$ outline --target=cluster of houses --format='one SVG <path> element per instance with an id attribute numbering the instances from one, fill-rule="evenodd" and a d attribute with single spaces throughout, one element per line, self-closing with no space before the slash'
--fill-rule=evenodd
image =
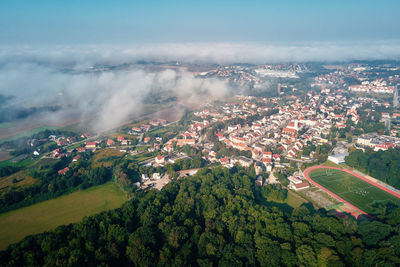
<path id="1" fill-rule="evenodd" d="M 125 137 L 120 135 L 121 136 L 117 136 L 117 142 L 119 145 L 123 146 L 127 146 L 131 144 L 131 140 L 126 138 Z M 107 146 L 110 147 L 115 145 L 116 143 L 113 139 L 108 139 L 106 143 Z"/>
<path id="2" fill-rule="evenodd" d="M 277 163 L 278 167 L 282 155 L 288 158 L 295 158 L 298 152 L 302 150 L 309 142 L 322 143 L 329 142 L 320 136 L 329 133 L 332 126 L 332 121 L 336 118 L 334 113 L 326 118 L 316 112 L 316 107 L 319 97 L 313 98 L 309 105 L 305 105 L 297 100 L 289 105 L 277 105 L 278 112 L 269 116 L 253 122 L 248 125 L 228 125 L 224 130 L 215 133 L 216 138 L 227 146 L 243 151 L 251 151 L 253 161 L 262 161 L 267 170 L 271 170 L 272 163 Z M 260 101 L 249 103 L 247 98 L 241 105 L 235 103 L 226 104 L 221 111 L 212 110 L 212 112 L 205 110 L 196 114 L 198 116 L 217 116 L 212 118 L 213 121 L 219 120 L 229 124 L 229 120 L 236 117 L 244 119 L 253 114 L 269 110 L 261 104 L 265 104 L 265 98 Z M 280 151 L 279 153 L 272 153 L 271 150 Z M 325 108 L 327 112 L 330 108 Z"/>
<path id="3" fill-rule="evenodd" d="M 66 137 L 62 135 L 58 136 L 54 135 L 50 135 L 48 138 L 42 139 L 29 139 L 26 144 L 30 147 L 36 147 L 36 149 L 32 152 L 33 156 L 38 156 L 44 152 L 39 146 L 45 144 L 49 142 L 54 142 L 60 148 L 54 149 L 56 150 L 51 151 L 51 156 L 55 158 L 58 158 L 66 155 L 66 154 L 62 152 L 62 148 L 67 145 L 69 145 L 75 142 L 76 141 L 76 137 Z"/>
<path id="4" fill-rule="evenodd" d="M 49 153 L 49 156 L 53 158 L 59 158 L 70 155 L 72 149 L 68 150 L 67 151 L 66 147 L 71 145 L 78 141 L 76 137 L 66 137 L 62 136 L 50 135 L 48 138 L 49 141 L 56 142 L 58 148 L 57 148 L 53 150 Z M 77 150 L 79 152 L 85 152 L 87 148 L 95 149 L 97 144 L 88 141 L 84 147 L 78 147 Z M 91 133 L 87 132 L 83 133 L 80 138 L 86 139 L 92 137 Z M 32 153 L 36 156 L 38 156 L 40 151 L 36 150 Z"/>
<path id="5" fill-rule="evenodd" d="M 275 64 L 273 65 L 268 65 L 246 66 L 241 65 L 219 66 L 215 69 L 205 72 L 198 74 L 203 77 L 209 77 L 207 78 L 217 77 L 220 79 L 224 79 L 231 83 L 241 86 L 245 85 L 254 87 L 255 88 L 259 88 L 265 84 L 266 78 L 264 77 L 287 78 L 292 78 L 290 79 L 299 78 L 296 72 L 301 72 L 308 71 L 306 64 Z"/>
<path id="6" fill-rule="evenodd" d="M 160 166 L 162 167 L 166 165 L 167 164 L 173 164 L 177 161 L 175 160 L 187 158 L 189 157 L 183 152 L 181 152 L 179 153 L 170 154 L 164 155 L 158 155 L 153 159 L 155 160 L 150 160 L 147 163 L 148 166 L 152 166 L 156 167 Z"/>
<path id="7" fill-rule="evenodd" d="M 189 126 L 189 129 L 177 137 L 171 139 L 166 142 L 163 147 L 163 151 L 167 153 L 170 153 L 174 151 L 174 144 L 176 144 L 176 146 L 182 147 L 186 145 L 199 147 L 198 144 L 199 139 L 201 135 L 202 130 L 205 129 L 210 126 L 210 122 L 209 122 L 205 120 L 202 122 L 195 122 Z"/>
<path id="8" fill-rule="evenodd" d="M 199 74 L 204 77 L 217 77 L 220 79 L 225 79 L 232 83 L 240 85 L 248 85 L 252 84 L 256 86 L 262 83 L 264 81 L 257 75 L 253 75 L 257 73 L 251 72 L 249 67 L 239 66 L 219 66 L 215 69 L 205 73 Z"/>
<path id="9" fill-rule="evenodd" d="M 357 85 L 353 85 L 349 86 L 349 90 L 354 92 L 373 93 L 380 93 L 393 94 L 395 89 L 395 86 L 388 86 L 386 81 L 382 79 L 376 79 L 378 80 L 370 81 L 363 81 L 361 84 Z"/>
<path id="10" fill-rule="evenodd" d="M 156 119 L 158 120 L 154 120 L 147 122 L 149 123 L 144 123 L 139 126 L 135 126 L 131 128 L 128 133 L 131 135 L 140 135 L 147 132 L 151 129 L 155 127 L 161 126 L 165 126 L 167 123 L 167 121 L 163 119 Z"/>
<path id="11" fill-rule="evenodd" d="M 58 149 L 53 150 L 50 155 L 51 155 L 51 157 L 56 159 L 59 158 L 66 156 L 70 155 L 69 154 L 69 152 L 61 149 L 60 148 L 56 148 Z M 35 152 L 34 153 L 35 155 Z"/>
<path id="12" fill-rule="evenodd" d="M 60 136 L 50 135 L 49 138 L 49 140 L 56 142 L 58 146 L 62 146 L 71 144 L 75 142 L 76 140 L 76 138 L 74 137 L 68 137 Z"/>
<path id="13" fill-rule="evenodd" d="M 66 173 L 71 169 L 68 167 L 66 167 L 58 171 L 58 175 L 62 176 L 65 175 L 66 175 Z M 77 162 L 79 159 L 79 155 L 76 155 L 73 159 L 71 163 Z"/>
<path id="14" fill-rule="evenodd" d="M 314 78 L 315 82 L 311 86 L 317 86 L 323 89 L 333 89 L 348 88 L 348 90 L 354 92 L 385 94 L 392 94 L 396 88 L 396 84 L 400 82 L 400 76 L 396 74 L 397 75 L 388 76 L 384 75 L 384 77 L 370 79 L 370 72 L 373 68 L 374 76 L 379 76 L 382 70 L 381 67 L 374 67 L 352 63 L 347 66 L 338 67 L 338 69 L 329 73 L 321 74 Z M 356 84 L 348 86 L 345 81 L 349 78 L 355 81 L 359 81 L 360 84 Z M 386 75 L 387 69 L 383 70 Z"/>
<path id="15" fill-rule="evenodd" d="M 271 172 L 275 168 L 285 167 L 281 162 L 281 158 L 313 161 L 315 155 L 312 151 L 309 155 L 301 155 L 304 148 L 310 145 L 319 145 L 329 143 L 327 137 L 333 127 L 340 129 L 348 127 L 349 118 L 356 125 L 361 118 L 357 111 L 365 104 L 382 105 L 375 99 L 364 97 L 353 97 L 345 95 L 343 88 L 332 92 L 322 90 L 322 93 L 308 92 L 305 100 L 293 95 L 289 101 L 284 102 L 281 98 L 257 98 L 249 96 L 237 96 L 234 101 L 220 106 L 209 106 L 193 115 L 202 118 L 202 122 L 194 121 L 187 130 L 178 137 L 170 140 L 164 144 L 163 151 L 169 153 L 173 151 L 175 142 L 177 146 L 191 145 L 201 149 L 207 154 L 204 158 L 210 162 L 219 162 L 222 166 L 231 167 L 236 164 L 246 167 L 254 165 L 257 173 L 264 171 Z M 241 151 L 251 151 L 251 157 L 237 156 L 217 156 L 218 152 L 213 149 L 214 144 L 207 139 L 203 130 L 209 127 L 216 122 L 224 122 L 225 128 L 214 132 L 214 137 L 226 146 Z M 378 149 L 385 149 L 394 145 L 383 141 L 373 145 Z M 307 187 L 305 183 L 294 180 L 291 186 L 296 190 Z M 250 116 L 262 114 L 264 112 L 271 114 L 252 121 L 248 119 Z M 243 119 L 240 124 L 237 119 Z"/>
<path id="16" fill-rule="evenodd" d="M 375 151 L 383 150 L 384 151 L 389 149 L 390 148 L 400 147 L 400 138 L 391 136 L 384 135 L 380 135 L 371 133 L 372 134 L 365 134 L 358 137 L 356 143 L 358 146 L 371 148 Z"/>

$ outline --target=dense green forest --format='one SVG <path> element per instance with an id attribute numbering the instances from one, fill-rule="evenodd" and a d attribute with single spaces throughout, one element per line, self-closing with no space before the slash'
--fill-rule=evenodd
<path id="1" fill-rule="evenodd" d="M 400 190 L 400 149 L 390 149 L 386 151 L 381 151 L 376 152 L 371 150 L 367 150 L 364 152 L 361 150 L 356 150 L 351 152 L 345 159 L 346 164 L 370 175 Z"/>
<path id="2" fill-rule="evenodd" d="M 211 169 L 203 169 L 194 176 L 174 181 L 164 187 L 162 191 L 139 192 L 121 208 L 86 218 L 79 223 L 59 227 L 51 232 L 27 237 L 0 253 L 0 262 L 6 266 L 197 266 L 373 266 L 398 266 L 400 262 L 400 209 L 392 206 L 382 208 L 383 213 L 377 216 L 376 220 L 367 220 L 357 221 L 351 217 L 341 218 L 328 214 L 323 210 L 314 210 L 310 204 L 293 209 L 286 205 L 266 201 L 265 196 L 275 189 L 262 190 L 257 186 L 251 171 L 235 167 L 231 169 L 218 167 Z"/>

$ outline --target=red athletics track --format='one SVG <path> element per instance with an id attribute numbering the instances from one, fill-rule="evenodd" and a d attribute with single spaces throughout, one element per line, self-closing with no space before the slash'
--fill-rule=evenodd
<path id="1" fill-rule="evenodd" d="M 309 182 L 321 188 L 331 195 L 347 204 L 348 205 L 361 213 L 367 215 L 367 213 L 361 210 L 350 203 L 343 199 L 324 187 L 320 185 L 311 179 L 309 175 L 309 172 L 316 169 L 334 169 L 343 171 L 348 173 L 374 186 L 379 188 L 392 195 L 398 198 L 400 198 L 400 194 L 399 194 L 388 189 L 360 175 L 345 168 L 343 168 L 324 166 L 319 165 L 317 166 L 313 166 L 308 168 L 304 171 L 304 175 Z"/>

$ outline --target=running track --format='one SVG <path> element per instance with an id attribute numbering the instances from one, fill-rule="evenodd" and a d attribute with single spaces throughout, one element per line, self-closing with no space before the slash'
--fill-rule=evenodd
<path id="1" fill-rule="evenodd" d="M 311 179 L 309 175 L 310 171 L 317 169 L 331 169 L 340 170 L 348 173 L 372 185 L 379 188 L 392 195 L 398 198 L 400 198 L 400 194 L 399 194 L 388 189 L 360 175 L 345 168 L 332 167 L 326 166 L 322 166 L 318 165 L 320 166 L 313 166 L 308 168 L 304 171 L 304 175 L 309 182 L 324 190 L 329 194 L 345 203 L 359 212 L 363 214 L 368 215 L 367 213 L 356 207 L 350 203 L 340 197 L 324 187 L 320 185 Z"/>

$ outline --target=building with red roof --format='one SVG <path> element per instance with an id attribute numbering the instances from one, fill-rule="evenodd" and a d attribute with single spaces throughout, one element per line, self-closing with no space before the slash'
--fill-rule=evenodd
<path id="1" fill-rule="evenodd" d="M 59 170 L 58 173 L 60 175 L 65 175 L 69 170 L 69 169 L 67 166 L 66 168 Z"/>
<path id="2" fill-rule="evenodd" d="M 158 164 L 165 164 L 165 156 L 159 155 L 157 157 L 156 155 L 155 162 Z"/>
<path id="3" fill-rule="evenodd" d="M 95 149 L 97 145 L 97 143 L 95 142 L 87 142 L 86 145 L 86 149 Z"/>
<path id="4" fill-rule="evenodd" d="M 177 146 L 180 146 L 181 147 L 185 145 L 194 145 L 195 143 L 195 139 L 178 139 L 176 140 L 177 142 Z"/>
<path id="5" fill-rule="evenodd" d="M 108 145 L 106 146 L 110 146 L 114 145 L 115 142 L 111 139 L 108 139 L 106 144 Z"/>
<path id="6" fill-rule="evenodd" d="M 297 135 L 297 130 L 290 128 L 283 128 L 282 133 L 282 134 L 287 135 L 291 137 L 296 137 Z"/>
<path id="7" fill-rule="evenodd" d="M 310 187 L 309 183 L 307 182 L 303 182 L 301 183 L 296 184 L 292 183 L 290 184 L 290 188 L 294 189 L 296 191 L 306 189 Z"/>
<path id="8" fill-rule="evenodd" d="M 86 151 L 86 147 L 78 147 L 77 150 L 79 152 L 85 152 Z"/>

